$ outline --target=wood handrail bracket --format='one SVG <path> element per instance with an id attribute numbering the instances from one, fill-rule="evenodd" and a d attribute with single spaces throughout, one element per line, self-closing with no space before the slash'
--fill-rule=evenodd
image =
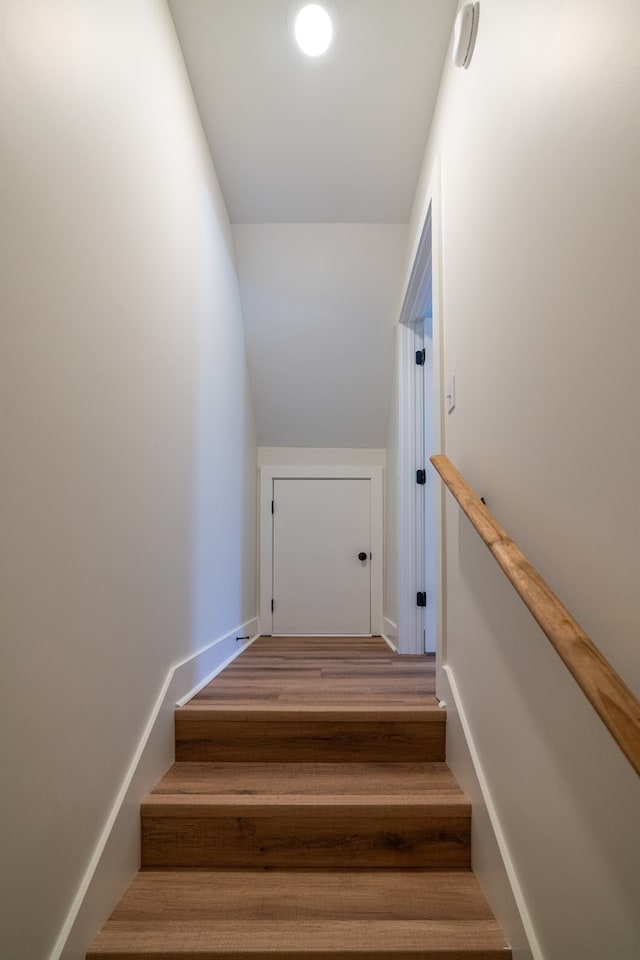
<path id="1" fill-rule="evenodd" d="M 640 703 L 573 617 L 526 558 L 451 462 L 444 454 L 430 457 L 431 462 L 452 494 L 547 637 L 635 770 L 640 775 Z"/>

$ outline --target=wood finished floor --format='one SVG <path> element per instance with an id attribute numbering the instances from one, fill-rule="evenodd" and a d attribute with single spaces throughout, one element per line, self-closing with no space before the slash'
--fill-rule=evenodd
<path id="1" fill-rule="evenodd" d="M 267 762 L 436 761 L 444 758 L 445 717 L 434 694 L 435 666 L 433 658 L 425 656 L 405 657 L 395 654 L 381 638 L 261 637 L 176 714 L 176 760 L 190 762 L 228 761 L 233 762 L 257 760 Z"/>
<path id="2" fill-rule="evenodd" d="M 290 707 L 304 711 L 319 707 L 372 709 L 378 713 L 387 706 L 411 709 L 439 706 L 435 696 L 435 662 L 432 656 L 401 656 L 393 652 L 382 638 L 331 637 L 260 637 L 235 661 L 201 691 L 187 707 L 224 707 L 262 709 Z"/>

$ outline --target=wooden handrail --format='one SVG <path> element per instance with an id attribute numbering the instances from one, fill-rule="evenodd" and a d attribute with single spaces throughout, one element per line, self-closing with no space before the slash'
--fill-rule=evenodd
<path id="1" fill-rule="evenodd" d="M 633 767 L 640 775 L 640 703 L 577 622 L 518 548 L 448 458 L 442 454 L 429 458 L 442 479 L 555 649 Z"/>

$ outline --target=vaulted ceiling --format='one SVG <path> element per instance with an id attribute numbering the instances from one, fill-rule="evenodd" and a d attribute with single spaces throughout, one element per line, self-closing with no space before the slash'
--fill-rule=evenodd
<path id="1" fill-rule="evenodd" d="M 429 129 L 443 63 L 457 4 L 456 0 L 330 0 L 339 17 L 336 41 L 327 56 L 308 59 L 293 44 L 289 28 L 292 0 L 169 0 L 202 123 L 233 224 L 323 224 L 325 230 L 294 232 L 267 230 L 237 236 L 239 277 L 247 335 L 247 350 L 258 416 L 259 442 L 264 445 L 314 445 L 314 437 L 327 446 L 385 446 L 389 384 L 391 332 L 401 280 L 405 238 L 401 229 L 391 233 L 379 225 L 407 224 Z M 301 398 L 299 378 L 281 356 L 301 325 L 318 348 L 313 362 L 325 375 Z M 360 343 L 363 334 L 375 342 L 367 370 L 336 362 L 343 345 Z M 312 285 L 318 271 L 304 267 L 311 258 L 334 264 L 333 273 L 323 275 L 331 295 Z M 341 404 L 328 404 L 322 391 L 328 386 L 342 398 Z M 288 281 L 284 267 L 292 242 L 296 248 Z M 346 234 L 344 224 L 368 224 L 369 230 Z M 264 342 L 278 345 L 265 354 Z"/>

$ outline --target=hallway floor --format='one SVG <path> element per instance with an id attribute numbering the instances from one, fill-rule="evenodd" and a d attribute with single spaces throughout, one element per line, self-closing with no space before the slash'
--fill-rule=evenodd
<path id="1" fill-rule="evenodd" d="M 383 703 L 396 707 L 437 706 L 435 695 L 435 662 L 433 656 L 401 656 L 393 652 L 381 637 L 280 637 L 262 636 L 191 701 L 192 706 L 260 706 L 264 709 L 290 706 L 302 711 L 330 705 L 333 709 L 355 707 L 361 710 L 371 709 L 379 713 Z"/>

